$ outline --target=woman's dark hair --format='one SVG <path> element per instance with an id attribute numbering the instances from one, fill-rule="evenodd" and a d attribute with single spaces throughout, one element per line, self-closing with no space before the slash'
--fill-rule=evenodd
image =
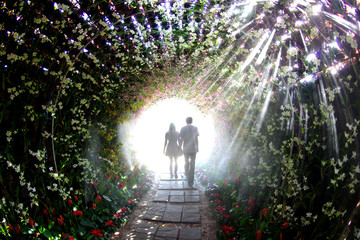
<path id="1" fill-rule="evenodd" d="M 192 117 L 188 117 L 187 116 L 186 121 L 187 124 L 192 123 L 193 120 Z"/>
<path id="2" fill-rule="evenodd" d="M 176 129 L 174 124 L 172 123 L 170 123 L 169 130 L 170 131 L 175 131 Z"/>

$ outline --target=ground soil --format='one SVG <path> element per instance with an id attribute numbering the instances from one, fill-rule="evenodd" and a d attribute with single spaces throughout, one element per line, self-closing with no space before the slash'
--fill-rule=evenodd
<path id="1" fill-rule="evenodd" d="M 216 232 L 218 227 L 214 218 L 213 217 L 209 207 L 209 202 L 205 194 L 205 187 L 198 182 L 197 181 L 195 185 L 200 195 L 200 203 L 195 204 L 200 207 L 201 224 L 183 224 L 177 223 L 173 224 L 169 223 L 161 223 L 151 222 L 151 224 L 164 226 L 175 227 L 173 226 L 188 228 L 201 228 L 202 232 L 202 240 L 216 240 Z M 111 239 L 122 240 L 126 240 L 130 239 L 130 234 L 136 227 L 139 223 L 144 222 L 141 218 L 151 204 L 157 190 L 159 182 L 159 178 L 156 178 L 150 190 L 143 196 L 141 200 L 138 204 L 133 210 L 129 217 L 129 219 L 127 223 L 119 228 L 112 234 Z"/>

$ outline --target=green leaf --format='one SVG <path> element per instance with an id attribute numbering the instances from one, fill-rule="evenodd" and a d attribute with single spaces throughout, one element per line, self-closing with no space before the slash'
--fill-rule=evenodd
<path id="1" fill-rule="evenodd" d="M 38 229 L 39 233 L 42 234 L 45 232 L 46 228 L 45 228 L 42 226 L 41 225 Z"/>
<path id="2" fill-rule="evenodd" d="M 48 229 L 52 229 L 54 225 L 54 221 L 50 221 L 48 227 Z"/>
<path id="3" fill-rule="evenodd" d="M 52 232 L 47 229 L 44 231 L 44 236 L 49 239 L 51 239 L 53 237 Z"/>
<path id="4" fill-rule="evenodd" d="M 80 222 L 80 224 L 87 227 L 96 228 L 94 224 L 95 223 L 92 223 L 89 219 L 83 218 L 82 218 Z"/>
<path id="5" fill-rule="evenodd" d="M 84 226 L 79 225 L 78 229 L 78 233 L 82 236 L 86 235 L 87 234 L 86 229 Z"/>
<path id="6" fill-rule="evenodd" d="M 247 217 L 245 217 L 241 219 L 240 223 L 240 227 L 244 227 L 246 224 L 249 218 Z"/>
<path id="7" fill-rule="evenodd" d="M 107 196 L 103 195 L 103 198 L 108 201 L 111 202 L 112 200 Z"/>
<path id="8" fill-rule="evenodd" d="M 266 223 L 264 222 L 263 221 L 260 225 L 260 229 L 259 227 L 261 233 L 262 231 L 263 233 L 263 229 L 266 227 Z"/>

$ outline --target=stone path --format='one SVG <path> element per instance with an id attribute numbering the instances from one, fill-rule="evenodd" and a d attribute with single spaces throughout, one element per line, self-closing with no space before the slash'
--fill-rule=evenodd
<path id="1" fill-rule="evenodd" d="M 202 240 L 202 238 L 200 207 L 200 197 L 199 192 L 196 187 L 196 182 L 193 187 L 188 186 L 187 181 L 184 175 L 180 174 L 178 179 L 170 178 L 169 174 L 162 174 L 160 178 L 159 183 L 151 203 L 150 202 L 141 216 L 138 224 L 125 239 L 144 240 Z"/>

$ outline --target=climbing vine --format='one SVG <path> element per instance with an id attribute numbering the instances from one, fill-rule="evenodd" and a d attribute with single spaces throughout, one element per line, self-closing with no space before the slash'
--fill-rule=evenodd
<path id="1" fill-rule="evenodd" d="M 122 152 L 122 144 L 116 131 L 118 124 L 130 121 L 158 100 L 175 96 L 189 100 L 205 112 L 214 114 L 218 124 L 218 143 L 208 166 L 203 166 L 202 178 L 209 186 L 209 198 L 213 200 L 222 227 L 219 231 L 219 239 L 237 238 L 260 239 L 263 235 L 272 238 L 320 239 L 331 236 L 360 238 L 354 216 L 358 216 L 359 188 L 359 101 L 358 4 L 352 2 L 274 1 L 253 2 L 243 1 L 94 1 L 24 1 L 1 1 L 0 44 L 1 77 L 0 105 L 1 143 L 0 150 L 1 234 L 9 239 L 23 239 L 25 235 L 54 239 L 62 237 L 77 238 L 107 237 L 114 228 L 126 222 L 128 213 L 149 186 L 152 175 L 134 159 L 129 159 Z M 213 171 L 216 165 L 223 171 Z"/>

